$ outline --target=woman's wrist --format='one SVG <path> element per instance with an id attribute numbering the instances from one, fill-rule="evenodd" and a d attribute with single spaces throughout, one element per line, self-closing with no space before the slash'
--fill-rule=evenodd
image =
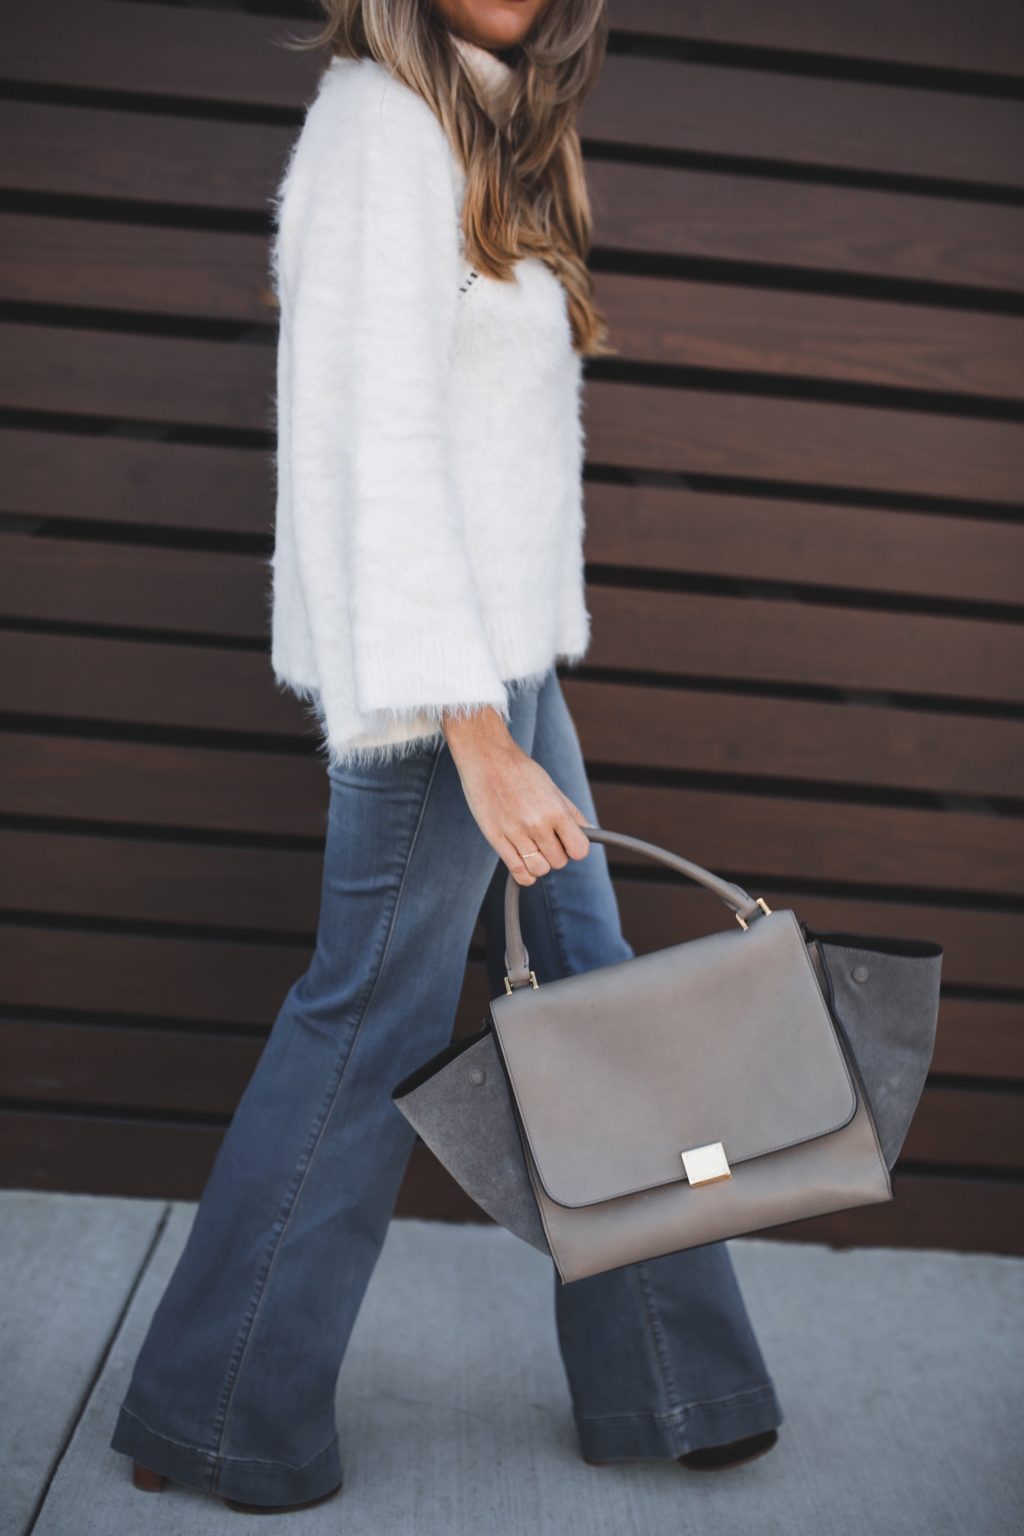
<path id="1" fill-rule="evenodd" d="M 506 722 L 493 706 L 485 705 L 468 714 L 455 711 L 445 711 L 441 718 L 441 728 L 448 744 L 454 755 L 464 744 L 474 747 L 487 746 L 499 746 L 508 742 L 510 735 Z"/>

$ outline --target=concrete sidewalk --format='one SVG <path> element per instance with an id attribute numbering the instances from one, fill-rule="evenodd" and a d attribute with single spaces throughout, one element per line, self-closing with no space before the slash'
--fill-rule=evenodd
<path id="1" fill-rule="evenodd" d="M 1024 1262 L 999 1257 L 877 1250 L 847 1251 L 751 1239 L 731 1244 L 737 1269 L 787 1416 L 776 1451 L 760 1461 L 727 1473 L 697 1475 L 668 1462 L 590 1469 L 579 1458 L 554 1331 L 550 1261 L 497 1228 L 394 1221 L 343 1367 L 337 1404 L 346 1485 L 339 1498 L 307 1513 L 260 1518 L 260 1530 L 377 1536 L 830 1536 L 1016 1536 L 1024 1527 L 1021 1435 L 1024 1388 Z M 11 1536 L 201 1536 L 240 1531 L 243 1518 L 209 1495 L 171 1486 L 155 1497 L 132 1489 L 127 1459 L 108 1450 L 107 1441 L 144 1328 L 184 1241 L 196 1207 L 189 1204 L 0 1191 L 5 1476 L 0 1487 L 0 1530 Z"/>

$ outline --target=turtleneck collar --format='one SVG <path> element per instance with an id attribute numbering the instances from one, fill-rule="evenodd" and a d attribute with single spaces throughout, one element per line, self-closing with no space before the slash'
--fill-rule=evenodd
<path id="1" fill-rule="evenodd" d="M 462 57 L 478 90 L 483 105 L 494 121 L 500 124 L 500 116 L 498 104 L 503 88 L 513 73 L 511 67 L 491 51 L 452 31 L 450 35 L 454 44 Z"/>

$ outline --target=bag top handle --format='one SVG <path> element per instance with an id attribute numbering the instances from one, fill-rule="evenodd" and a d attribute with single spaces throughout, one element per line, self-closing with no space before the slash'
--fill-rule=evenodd
<path id="1" fill-rule="evenodd" d="M 740 886 L 717 876 L 703 867 L 650 842 L 622 833 L 584 824 L 581 828 L 591 841 L 624 847 L 651 858 L 704 886 L 723 901 L 736 917 L 742 928 L 746 929 L 751 921 L 772 911 L 762 898 L 753 898 Z M 519 906 L 519 885 L 510 870 L 506 882 L 504 909 L 506 944 L 505 952 L 506 974 L 504 980 L 507 994 L 523 985 L 539 985 L 529 966 L 528 953 L 523 942 Z"/>

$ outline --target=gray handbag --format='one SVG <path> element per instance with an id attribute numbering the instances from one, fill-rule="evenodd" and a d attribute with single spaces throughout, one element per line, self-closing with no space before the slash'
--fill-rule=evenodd
<path id="1" fill-rule="evenodd" d="M 505 895 L 505 992 L 493 1001 L 480 1032 L 450 1044 L 394 1087 L 392 1101 L 465 1191 L 499 1224 L 552 1257 L 562 1282 L 815 1215 L 892 1199 L 890 1175 L 922 1092 L 935 1044 L 942 948 L 937 943 L 810 930 L 789 908 L 771 910 L 762 899 L 651 842 L 585 825 L 588 838 L 648 855 L 717 894 L 741 926 L 539 985 L 522 941 L 518 884 L 509 873 Z"/>

